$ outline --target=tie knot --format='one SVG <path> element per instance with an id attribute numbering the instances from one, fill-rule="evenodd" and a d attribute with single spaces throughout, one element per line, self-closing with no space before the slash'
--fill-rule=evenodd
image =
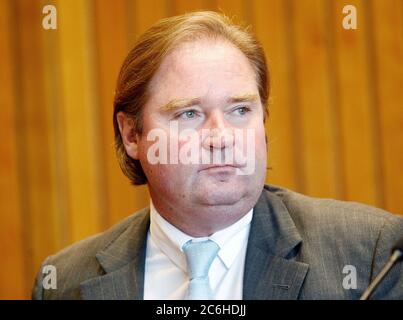
<path id="1" fill-rule="evenodd" d="M 194 242 L 190 240 L 186 243 L 182 247 L 185 254 L 188 266 L 188 270 L 190 279 L 207 278 L 210 267 L 217 254 L 219 250 L 219 246 L 215 242 L 211 240 L 202 241 L 198 242 Z"/>

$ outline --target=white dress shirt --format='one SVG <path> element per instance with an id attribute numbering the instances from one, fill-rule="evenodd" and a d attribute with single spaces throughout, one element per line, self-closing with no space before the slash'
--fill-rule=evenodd
<path id="1" fill-rule="evenodd" d="M 164 219 L 156 210 L 151 201 L 150 206 L 150 228 L 148 233 L 145 266 L 144 299 L 149 300 L 173 300 L 184 300 L 189 281 L 185 254 L 182 250 L 183 244 L 194 238 L 184 233 Z M 220 249 L 210 268 L 209 273 L 210 284 L 216 299 L 242 299 L 244 266 L 248 238 L 253 212 L 252 208 L 245 216 L 230 226 L 204 238 L 197 238 L 197 240 L 210 239 L 217 243 Z"/>

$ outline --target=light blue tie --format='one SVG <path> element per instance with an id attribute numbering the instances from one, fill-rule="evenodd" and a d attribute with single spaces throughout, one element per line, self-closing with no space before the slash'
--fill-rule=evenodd
<path id="1" fill-rule="evenodd" d="M 210 300 L 214 298 L 212 290 L 210 286 L 208 274 L 211 265 L 219 250 L 219 246 L 213 241 L 209 240 L 198 242 L 192 242 L 191 240 L 184 244 L 182 248 L 186 256 L 188 268 L 189 282 L 188 290 L 185 299 L 190 300 Z"/>

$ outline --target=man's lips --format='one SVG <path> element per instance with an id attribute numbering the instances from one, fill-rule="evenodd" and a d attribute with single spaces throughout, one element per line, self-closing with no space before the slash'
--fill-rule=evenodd
<path id="1" fill-rule="evenodd" d="M 219 169 L 234 169 L 239 168 L 239 166 L 228 164 L 218 164 L 213 165 L 208 165 L 202 166 L 199 170 L 199 172 L 212 169 L 218 170 Z"/>

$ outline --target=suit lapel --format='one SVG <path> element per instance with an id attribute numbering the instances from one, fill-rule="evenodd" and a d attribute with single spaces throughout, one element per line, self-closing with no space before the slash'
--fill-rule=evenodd
<path id="1" fill-rule="evenodd" d="M 251 226 L 246 257 L 244 280 L 244 284 L 243 299 L 297 299 L 301 288 L 309 267 L 306 263 L 299 262 L 295 260 L 302 240 L 294 224 L 286 207 L 279 197 L 272 193 L 265 190 L 262 194 L 254 208 L 254 215 Z"/>
<path id="2" fill-rule="evenodd" d="M 128 228 L 114 241 L 96 255 L 97 259 L 105 273 L 104 275 L 84 281 L 80 286 L 83 299 L 94 300 L 110 300 L 117 299 L 122 300 L 143 299 L 145 259 L 146 249 L 147 234 L 149 227 L 149 211 L 146 210 L 136 215 L 138 215 Z"/>

